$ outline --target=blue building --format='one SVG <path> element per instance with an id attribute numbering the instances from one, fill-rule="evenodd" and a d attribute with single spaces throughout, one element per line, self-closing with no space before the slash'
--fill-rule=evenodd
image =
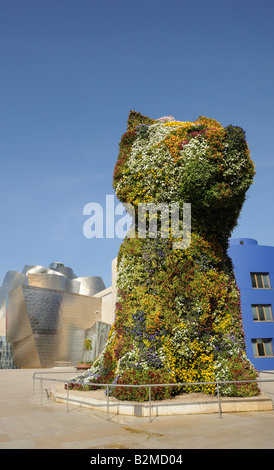
<path id="1" fill-rule="evenodd" d="M 244 330 L 247 350 L 247 356 L 258 370 L 274 370 L 273 342 L 274 338 L 274 323 L 273 319 L 274 299 L 274 247 L 268 246 L 260 246 L 256 240 L 247 238 L 240 239 L 231 239 L 228 253 L 232 260 L 237 284 L 241 294 L 241 304 Z"/>

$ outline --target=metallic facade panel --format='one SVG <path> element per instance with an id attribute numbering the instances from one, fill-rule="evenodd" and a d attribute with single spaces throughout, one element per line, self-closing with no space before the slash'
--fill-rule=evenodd
<path id="1" fill-rule="evenodd" d="M 30 286 L 22 286 L 10 293 L 8 316 L 7 341 L 11 342 L 14 353 L 14 365 L 24 367 L 52 367 L 56 361 L 67 361 L 74 364 L 83 360 L 84 350 L 84 340 L 88 331 L 97 320 L 101 307 L 100 299 L 64 292 Z"/>
<path id="2" fill-rule="evenodd" d="M 63 276 L 63 274 L 59 273 L 52 269 L 39 265 L 25 265 L 22 272 L 27 275 L 32 274 L 38 273 L 45 274 L 54 274 L 58 275 Z"/>
<path id="3" fill-rule="evenodd" d="M 20 285 L 28 283 L 27 282 L 27 276 L 24 274 L 20 273 L 16 271 L 8 271 L 5 276 L 2 286 L 1 288 L 0 286 L 0 318 L 5 318 L 6 314 L 6 299 L 9 292 L 16 288 Z"/>
<path id="4" fill-rule="evenodd" d="M 87 277 L 80 277 L 76 280 L 80 282 L 80 289 L 79 293 L 83 295 L 87 295 L 91 296 L 105 289 L 105 285 L 101 277 L 94 276 L 91 276 Z"/>
<path id="5" fill-rule="evenodd" d="M 37 350 L 28 314 L 25 303 L 22 286 L 21 286 L 11 292 L 9 296 L 9 303 L 7 321 L 7 337 L 12 346 L 14 364 L 19 367 L 41 367 L 41 364 Z"/>
<path id="6" fill-rule="evenodd" d="M 52 289 L 69 292 L 75 293 L 79 293 L 80 287 L 80 283 L 76 280 L 71 280 L 61 275 L 45 273 L 28 273 L 28 284 L 32 286 Z"/>
<path id="7" fill-rule="evenodd" d="M 6 274 L 1 288 L 3 288 L 10 289 L 13 285 L 13 288 L 17 287 L 17 286 L 22 284 L 26 282 L 28 280 L 27 279 L 26 275 L 16 271 L 8 271 Z"/>
<path id="8" fill-rule="evenodd" d="M 67 277 L 67 278 L 72 280 L 77 278 L 77 277 L 71 268 L 63 266 L 55 269 L 55 271 L 60 273 Z"/>

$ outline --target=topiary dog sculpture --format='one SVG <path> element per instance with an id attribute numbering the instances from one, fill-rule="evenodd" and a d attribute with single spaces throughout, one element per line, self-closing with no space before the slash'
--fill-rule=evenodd
<path id="1" fill-rule="evenodd" d="M 105 349 L 89 371 L 81 377 L 88 386 L 90 382 L 123 384 L 212 382 L 218 380 L 256 379 L 256 371 L 246 357 L 240 305 L 240 295 L 235 282 L 231 260 L 227 254 L 228 240 L 236 224 L 248 189 L 252 183 L 254 171 L 243 129 L 230 125 L 224 128 L 214 119 L 200 117 L 194 122 L 178 122 L 171 116 L 154 120 L 132 111 L 129 115 L 127 132 L 122 136 L 118 160 L 115 167 L 113 184 L 120 201 L 131 205 L 135 213 L 131 235 L 122 242 L 118 256 L 118 294 L 115 319 Z M 138 231 L 138 210 L 140 203 L 171 204 L 177 203 L 180 211 L 179 229 L 182 229 L 184 204 L 191 208 L 191 232 L 187 233 L 189 241 L 184 248 L 174 248 L 174 241 L 178 241 L 168 229 L 163 236 L 160 227 L 159 213 L 156 217 L 157 234 L 151 238 L 148 234 L 141 237 Z M 211 383 L 192 386 L 152 387 L 152 399 L 168 398 L 172 393 L 192 391 L 215 392 L 217 387 Z M 222 385 L 221 394 L 243 396 L 259 393 L 256 383 Z M 147 388 L 112 388 L 113 396 L 124 399 L 145 400 L 149 398 Z"/>

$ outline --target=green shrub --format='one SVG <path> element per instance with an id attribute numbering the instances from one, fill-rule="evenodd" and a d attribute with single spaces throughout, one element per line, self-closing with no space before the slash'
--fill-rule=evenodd
<path id="1" fill-rule="evenodd" d="M 133 370 L 129 371 L 125 371 L 122 376 L 117 380 L 116 384 L 134 384 L 138 385 L 145 384 L 155 384 L 172 383 L 173 381 L 170 374 L 167 372 L 158 370 L 152 371 L 140 371 Z M 121 400 L 140 401 L 140 402 L 149 400 L 149 391 L 148 387 L 116 387 L 111 389 L 111 395 Z M 154 400 L 170 399 L 174 392 L 174 387 L 170 386 L 156 386 L 151 388 L 151 399 Z"/>

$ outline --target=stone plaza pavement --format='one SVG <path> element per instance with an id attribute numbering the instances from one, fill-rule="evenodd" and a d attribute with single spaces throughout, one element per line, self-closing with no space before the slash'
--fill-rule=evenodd
<path id="1" fill-rule="evenodd" d="M 0 449 L 162 449 L 274 449 L 274 411 L 238 413 L 224 413 L 222 419 L 218 419 L 218 414 L 188 415 L 174 416 L 162 416 L 155 418 L 150 423 L 148 418 L 139 417 L 113 416 L 107 422 L 106 413 L 70 405 L 68 412 L 66 404 L 57 403 L 43 395 L 43 405 L 40 405 L 39 382 L 37 382 L 37 393 L 32 397 L 32 377 L 35 370 L 27 369 L 0 370 Z M 75 375 L 75 369 L 51 369 L 56 373 L 54 377 L 64 379 L 70 378 Z M 274 397 L 274 383 L 266 383 L 262 388 Z M 270 378 L 268 374 L 263 378 Z"/>

